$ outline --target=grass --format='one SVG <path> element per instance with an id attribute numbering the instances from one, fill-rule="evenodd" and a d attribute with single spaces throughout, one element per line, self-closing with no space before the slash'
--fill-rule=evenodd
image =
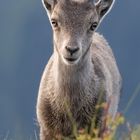
<path id="1" fill-rule="evenodd" d="M 73 118 L 72 120 L 72 115 L 69 108 L 67 103 L 66 102 L 66 107 L 68 111 L 69 112 L 67 112 L 71 120 L 73 127 L 73 134 L 74 138 L 70 138 L 66 137 L 55 139 L 56 140 L 140 140 L 140 124 L 133 126 L 126 120 L 124 116 L 127 112 L 137 96 L 140 91 L 140 84 L 139 84 L 136 89 L 134 93 L 132 95 L 124 111 L 123 112 L 124 115 L 120 114 L 122 113 L 117 113 L 117 114 L 114 120 L 112 120 L 110 116 L 106 113 L 103 119 L 105 122 L 105 128 L 102 132 L 101 136 L 99 138 L 99 129 L 95 128 L 95 117 L 93 118 L 91 127 L 90 131 L 87 131 L 87 129 L 83 129 L 77 130 L 76 124 L 74 120 Z M 107 112 L 109 105 L 106 103 L 101 103 L 102 93 L 102 91 L 101 90 L 101 95 L 96 107 L 97 112 L 98 110 L 103 108 Z M 35 130 L 33 136 L 28 139 L 29 140 L 39 140 L 38 135 L 36 132 Z M 0 138 L 0 140 L 15 140 L 15 139 L 10 138 L 9 133 L 8 131 L 6 135 L 3 139 Z M 16 140 L 17 140 L 21 140 L 17 138 Z M 122 127 L 124 128 L 121 128 Z"/>
<path id="2" fill-rule="evenodd" d="M 102 132 L 101 137 L 98 136 L 99 132 L 99 129 L 95 129 L 94 126 L 95 118 L 93 118 L 92 127 L 90 131 L 90 133 L 88 133 L 86 129 L 78 130 L 74 127 L 74 132 L 75 140 L 140 140 L 140 124 L 135 125 L 137 126 L 132 127 L 128 121 L 127 123 L 127 121 L 123 115 L 119 113 L 118 112 L 114 120 L 112 120 L 110 116 L 107 114 L 105 115 L 103 120 L 105 121 L 106 125 L 106 129 Z M 137 96 L 140 91 L 140 84 L 139 84 L 136 89 L 129 101 L 124 111 L 123 112 L 124 116 L 126 114 L 132 104 L 134 100 Z M 100 101 L 99 101 L 97 106 L 96 109 L 103 108 L 106 110 L 108 109 L 108 105 L 105 103 L 100 103 Z M 122 133 L 118 132 L 122 130 L 119 130 L 122 125 L 124 130 L 125 129 L 126 130 Z M 62 138 L 62 140 L 70 140 L 70 138 Z M 119 133 L 118 137 L 117 134 L 117 133 Z M 74 126 L 76 126 L 75 124 Z"/>
<path id="3" fill-rule="evenodd" d="M 102 132 L 101 137 L 98 136 L 99 132 L 99 130 L 97 127 L 96 130 L 93 126 L 93 129 L 92 127 L 89 134 L 88 131 L 86 129 L 76 130 L 77 131 L 73 133 L 75 134 L 75 133 L 77 134 L 73 136 L 75 136 L 75 140 L 116 140 L 115 137 L 117 130 L 119 127 L 119 126 L 124 124 L 125 122 L 125 120 L 123 116 L 119 113 L 118 113 L 113 121 L 110 116 L 106 115 L 106 117 L 104 118 L 106 122 L 106 126 L 107 126 L 105 130 Z M 105 107 L 106 108 L 107 106 L 104 102 L 101 106 L 101 107 Z M 64 137 L 66 138 L 62 138 L 62 140 L 69 140 L 71 139 Z"/>

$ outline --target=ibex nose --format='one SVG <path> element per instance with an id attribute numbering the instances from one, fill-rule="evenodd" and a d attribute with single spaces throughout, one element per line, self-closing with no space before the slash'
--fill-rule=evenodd
<path id="1" fill-rule="evenodd" d="M 70 47 L 66 46 L 66 50 L 72 55 L 78 51 L 79 49 L 79 47 Z"/>

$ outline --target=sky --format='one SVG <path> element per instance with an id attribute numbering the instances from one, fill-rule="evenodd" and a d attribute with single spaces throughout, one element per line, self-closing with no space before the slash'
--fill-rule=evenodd
<path id="1" fill-rule="evenodd" d="M 11 1 L 1 0 L 0 5 L 0 140 L 7 136 L 14 139 L 23 140 L 28 140 L 29 138 L 34 136 L 34 132 L 38 130 L 36 122 L 36 102 L 39 85 L 41 76 L 44 68 L 48 61 L 48 60 L 52 53 L 53 46 L 51 29 L 46 12 L 43 8 L 41 0 L 23 0 L 25 1 L 13 0 Z M 119 111 L 123 112 L 139 84 L 140 84 L 140 14 L 140 7 L 139 9 L 140 1 L 138 0 L 116 0 L 115 4 L 112 10 L 108 15 L 103 21 L 98 30 L 99 33 L 104 35 L 108 41 L 113 51 L 116 58 L 117 63 L 122 76 L 123 82 L 123 87 L 119 107 Z M 125 115 L 128 121 L 132 122 L 133 124 L 140 123 L 140 111 L 139 107 L 140 95 L 140 91 L 129 108 Z"/>

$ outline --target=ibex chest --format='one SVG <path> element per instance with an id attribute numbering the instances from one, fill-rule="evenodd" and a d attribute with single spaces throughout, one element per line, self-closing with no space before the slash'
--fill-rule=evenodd
<path id="1" fill-rule="evenodd" d="M 62 132 L 65 135 L 69 135 L 67 134 L 71 133 L 72 127 L 72 122 L 76 122 L 79 128 L 82 128 L 89 124 L 95 113 L 95 108 L 97 101 L 97 94 L 98 90 L 96 86 L 93 81 L 86 81 L 90 83 L 88 83 L 84 85 L 83 86 L 81 82 L 77 82 L 77 84 L 75 80 L 75 83 L 67 83 L 63 84 L 57 88 L 55 84 L 51 84 L 52 86 L 51 88 L 53 92 L 51 93 L 49 88 L 48 92 L 46 108 L 47 112 L 48 124 L 51 127 Z"/>

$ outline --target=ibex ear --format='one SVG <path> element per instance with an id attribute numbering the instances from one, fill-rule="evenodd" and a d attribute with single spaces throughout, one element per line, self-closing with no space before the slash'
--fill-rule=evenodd
<path id="1" fill-rule="evenodd" d="M 54 7 L 57 2 L 57 0 L 42 0 L 44 7 L 47 8 L 47 9 L 50 13 L 52 11 Z"/>
<path id="2" fill-rule="evenodd" d="M 113 5 L 115 1 L 116 0 L 97 0 L 99 1 L 95 3 L 96 9 L 100 17 L 100 19 L 103 17 L 109 12 Z"/>

